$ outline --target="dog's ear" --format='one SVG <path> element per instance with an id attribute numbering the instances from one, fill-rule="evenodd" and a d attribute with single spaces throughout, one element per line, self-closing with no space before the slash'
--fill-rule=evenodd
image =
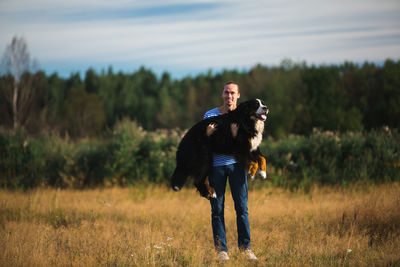
<path id="1" fill-rule="evenodd" d="M 260 102 L 261 103 L 258 99 L 254 99 L 250 102 L 252 102 L 252 109 L 255 113 L 257 111 L 260 106 Z"/>
<path id="2" fill-rule="evenodd" d="M 249 100 L 247 105 L 246 108 L 247 109 L 246 112 L 247 114 L 251 114 L 255 113 L 260 105 L 260 103 L 256 100 L 258 99 L 251 99 L 253 100 Z"/>
<path id="3" fill-rule="evenodd" d="M 255 99 L 251 100 L 245 102 L 243 102 L 236 108 L 245 114 L 251 114 L 255 113 L 259 106 L 259 101 L 258 101 Z"/>

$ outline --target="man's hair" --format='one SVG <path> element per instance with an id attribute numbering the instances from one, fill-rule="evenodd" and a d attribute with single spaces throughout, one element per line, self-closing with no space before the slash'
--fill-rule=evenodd
<path id="1" fill-rule="evenodd" d="M 239 84 L 233 81 L 229 81 L 225 83 L 223 88 L 225 88 L 225 86 L 232 84 L 236 85 L 238 89 L 238 94 L 240 91 L 240 89 Z"/>

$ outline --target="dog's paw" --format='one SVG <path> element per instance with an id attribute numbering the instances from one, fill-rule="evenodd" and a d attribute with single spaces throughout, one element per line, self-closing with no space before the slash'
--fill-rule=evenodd
<path id="1" fill-rule="evenodd" d="M 175 191 L 179 191 L 181 188 L 177 186 L 173 186 L 173 190 Z"/>
<path id="2" fill-rule="evenodd" d="M 214 193 L 209 192 L 206 196 L 202 196 L 204 197 L 208 200 L 215 199 L 217 198 L 217 195 L 215 191 L 212 192 Z"/>
<path id="3" fill-rule="evenodd" d="M 255 180 L 255 176 L 250 176 L 250 178 L 253 182 Z"/>
<path id="4" fill-rule="evenodd" d="M 258 174 L 264 179 L 268 178 L 267 177 L 267 173 L 264 171 L 258 171 Z"/>

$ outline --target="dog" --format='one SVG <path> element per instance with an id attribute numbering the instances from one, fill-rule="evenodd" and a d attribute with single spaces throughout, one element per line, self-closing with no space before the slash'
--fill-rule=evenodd
<path id="1" fill-rule="evenodd" d="M 176 167 L 171 177 L 171 186 L 175 191 L 179 191 L 190 176 L 194 179 L 194 183 L 201 196 L 207 198 L 216 197 L 215 191 L 209 184 L 207 178 L 213 166 L 213 153 L 222 154 L 233 155 L 242 166 L 250 172 L 250 176 L 254 177 L 257 169 L 261 169 L 260 173 L 265 179 L 266 175 L 266 168 L 265 159 L 258 148 L 261 143 L 264 126 L 269 110 L 265 104 L 259 99 L 253 99 L 239 104 L 236 109 L 220 116 L 212 117 L 202 120 L 189 129 L 180 142 L 176 154 Z M 207 127 L 211 124 L 216 124 L 217 128 L 211 135 L 207 136 Z M 238 131 L 235 137 L 231 134 L 231 124 L 238 124 Z"/>

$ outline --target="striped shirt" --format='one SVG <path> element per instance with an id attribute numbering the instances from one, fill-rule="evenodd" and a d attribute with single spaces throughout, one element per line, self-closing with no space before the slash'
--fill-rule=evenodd
<path id="1" fill-rule="evenodd" d="M 234 156 L 221 154 L 215 154 L 214 152 L 213 157 L 213 166 L 224 166 L 236 163 L 237 161 Z M 206 112 L 203 119 L 221 115 L 217 107 L 213 109 Z"/>

